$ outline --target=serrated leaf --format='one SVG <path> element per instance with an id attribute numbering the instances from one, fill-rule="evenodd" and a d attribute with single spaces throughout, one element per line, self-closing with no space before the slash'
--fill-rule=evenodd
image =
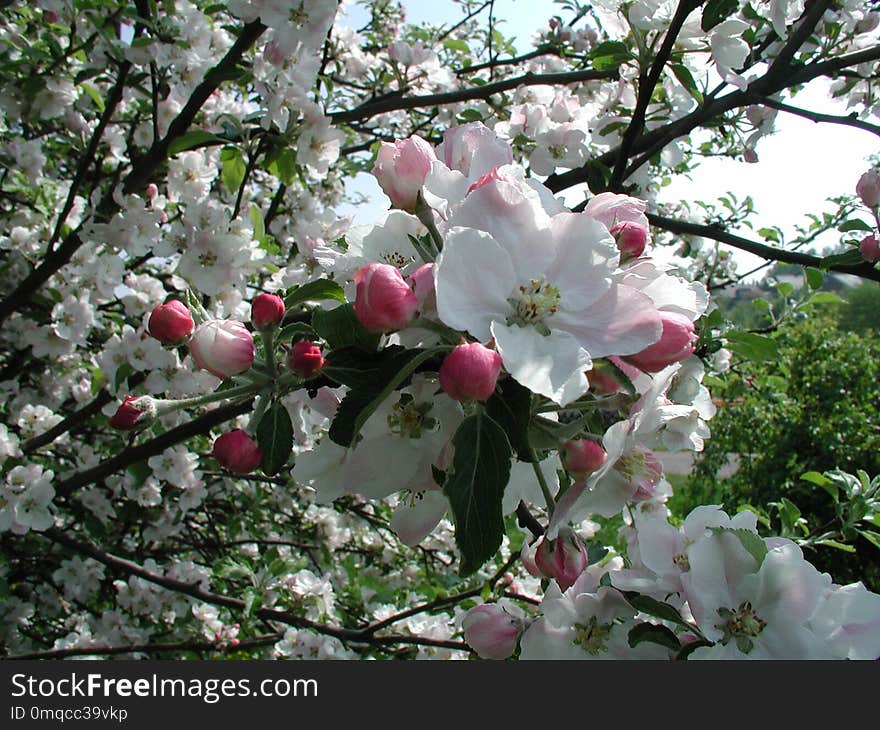
<path id="1" fill-rule="evenodd" d="M 746 529 L 738 528 L 715 527 L 710 530 L 716 534 L 729 534 L 735 536 L 739 541 L 742 547 L 757 561 L 756 570 L 760 567 L 768 552 L 767 547 L 763 539 L 757 534 Z"/>
<path id="2" fill-rule="evenodd" d="M 287 408 L 277 400 L 265 413 L 258 424 L 256 434 L 257 441 L 262 453 L 261 469 L 268 476 L 276 475 L 287 462 L 292 452 L 293 440 L 293 428 Z"/>
<path id="3" fill-rule="evenodd" d="M 670 605 L 645 595 L 632 591 L 620 591 L 628 603 L 639 612 L 685 627 L 691 630 L 694 628 L 685 621 L 677 609 Z"/>
<path id="4" fill-rule="evenodd" d="M 852 219 L 847 221 L 846 221 L 839 226 L 837 230 L 840 232 L 863 231 L 869 232 L 873 230 L 872 226 L 865 222 L 859 219 Z"/>
<path id="5" fill-rule="evenodd" d="M 460 575 L 465 576 L 471 574 L 492 557 L 501 545 L 504 529 L 502 502 L 504 490 L 509 480 L 512 454 L 510 445 L 502 427 L 484 412 L 480 411 L 465 419 L 459 426 L 453 438 L 453 462 L 446 479 L 443 490 L 450 502 L 455 526 L 455 540 L 461 552 Z"/>
<path id="6" fill-rule="evenodd" d="M 338 408 L 328 433 L 329 437 L 337 444 L 347 447 L 354 445 L 357 436 L 368 419 L 388 396 L 411 376 L 420 364 L 449 348 L 435 348 L 426 350 L 407 350 L 397 353 L 378 374 L 374 386 L 369 389 L 351 390 L 343 399 Z"/>
<path id="7" fill-rule="evenodd" d="M 234 147 L 224 147 L 221 151 L 220 155 L 221 163 L 221 180 L 229 192 L 236 193 L 244 180 L 247 169 L 243 156 L 240 150 Z"/>
<path id="8" fill-rule="evenodd" d="M 296 287 L 292 287 L 285 293 L 284 300 L 286 309 L 291 309 L 310 301 L 321 301 L 334 300 L 342 303 L 346 302 L 344 291 L 340 285 L 331 279 L 318 279 Z"/>
<path id="9" fill-rule="evenodd" d="M 704 9 L 701 18 L 701 27 L 703 31 L 708 31 L 725 20 L 731 15 L 739 9 L 739 0 L 709 0 Z"/>
<path id="10" fill-rule="evenodd" d="M 677 652 L 681 649 L 681 644 L 675 634 L 666 626 L 646 622 L 635 625 L 628 633 L 628 640 L 629 646 L 633 648 L 643 642 L 648 642 L 658 644 Z"/>
<path id="11" fill-rule="evenodd" d="M 755 361 L 772 361 L 778 358 L 778 349 L 775 341 L 768 337 L 754 333 L 744 332 L 730 332 L 725 335 L 730 350 L 744 358 Z"/>
<path id="12" fill-rule="evenodd" d="M 534 461 L 532 450 L 529 440 L 529 429 L 531 398 L 531 392 L 512 378 L 506 378 L 499 381 L 496 391 L 490 399 L 485 404 L 487 414 L 504 429 L 510 443 L 520 460 L 528 462 Z"/>

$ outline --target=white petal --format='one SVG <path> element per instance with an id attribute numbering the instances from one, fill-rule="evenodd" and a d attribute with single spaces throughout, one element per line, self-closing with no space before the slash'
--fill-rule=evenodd
<path id="1" fill-rule="evenodd" d="M 569 333 L 553 331 L 545 337 L 531 327 L 509 326 L 496 321 L 492 323 L 491 331 L 506 369 L 519 383 L 536 393 L 544 395 L 560 405 L 564 405 L 575 400 L 586 392 L 589 386 L 585 373 L 593 365 L 589 355 Z"/>
<path id="2" fill-rule="evenodd" d="M 443 250 L 437 260 L 435 268 L 435 285 L 438 315 L 443 322 L 453 328 L 467 331 L 480 340 L 487 341 L 490 337 L 490 323 L 494 320 L 505 321 L 512 310 L 507 300 L 517 284 L 512 263 L 508 254 L 489 234 L 471 229 L 452 229 L 446 238 Z"/>
<path id="3" fill-rule="evenodd" d="M 407 501 L 401 502 L 391 519 L 390 526 L 404 544 L 411 547 L 416 545 L 433 531 L 445 514 L 448 507 L 448 502 L 441 490 L 429 490 L 422 493 L 422 497 L 411 504 Z"/>

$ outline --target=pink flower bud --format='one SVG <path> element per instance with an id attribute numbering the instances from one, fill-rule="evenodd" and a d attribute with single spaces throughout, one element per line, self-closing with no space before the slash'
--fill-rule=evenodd
<path id="1" fill-rule="evenodd" d="M 863 204 L 869 208 L 874 209 L 880 206 L 880 174 L 873 170 L 869 170 L 861 176 L 856 186 L 856 192 Z"/>
<path id="2" fill-rule="evenodd" d="M 295 342 L 288 355 L 288 365 L 292 371 L 298 374 L 304 378 L 308 378 L 312 377 L 322 369 L 325 363 L 321 348 L 317 345 L 306 340 Z"/>
<path id="3" fill-rule="evenodd" d="M 242 430 L 236 429 L 218 437 L 213 443 L 212 452 L 214 457 L 221 466 L 230 471 L 237 474 L 246 474 L 252 472 L 260 465 L 262 458 L 261 450 L 255 441 Z"/>
<path id="4" fill-rule="evenodd" d="M 151 199 L 155 198 L 158 194 L 158 186 L 154 183 L 149 183 L 146 188 L 147 197 Z"/>
<path id="5" fill-rule="evenodd" d="M 285 314 L 285 305 L 283 299 L 277 295 L 262 293 L 253 298 L 251 312 L 251 321 L 255 329 L 260 330 L 269 330 L 273 329 L 279 325 L 283 319 Z"/>
<path id="6" fill-rule="evenodd" d="M 695 351 L 695 341 L 698 339 L 693 322 L 685 316 L 676 312 L 660 311 L 662 332 L 659 340 L 639 353 L 623 358 L 629 363 L 646 372 L 658 372 L 669 365 L 684 359 Z"/>
<path id="7" fill-rule="evenodd" d="M 600 468 L 605 462 L 607 455 L 601 445 L 594 441 L 587 439 L 568 440 L 563 446 L 563 462 L 567 470 L 577 482 L 585 479 L 593 472 Z"/>
<path id="8" fill-rule="evenodd" d="M 194 321 L 187 307 L 180 300 L 172 300 L 154 308 L 148 320 L 148 329 L 150 334 L 164 345 L 172 346 L 181 344 L 187 340 L 194 328 Z"/>
<path id="9" fill-rule="evenodd" d="M 405 140 L 397 140 L 393 143 L 382 143 L 378 153 L 373 172 L 383 190 L 390 199 L 393 207 L 413 213 L 415 209 L 418 195 L 431 168 L 431 164 L 436 158 L 433 146 L 416 134 Z"/>
<path id="10" fill-rule="evenodd" d="M 415 315 L 419 305 L 418 299 L 397 268 L 388 264 L 371 263 L 358 270 L 353 277 L 356 284 L 356 298 L 354 306 L 354 312 L 360 322 L 368 331 L 376 333 L 397 331 L 406 327 Z"/>
<path id="11" fill-rule="evenodd" d="M 133 430 L 147 425 L 157 416 L 157 408 L 155 400 L 149 396 L 127 396 L 109 422 L 110 426 L 119 430 Z"/>
<path id="12" fill-rule="evenodd" d="M 563 592 L 572 586 L 588 565 L 588 555 L 585 545 L 577 535 L 569 528 L 562 528 L 556 540 L 553 555 L 553 559 L 555 570 L 555 578 L 560 588 Z"/>
<path id="13" fill-rule="evenodd" d="M 871 234 L 863 238 L 859 246 L 859 250 L 865 261 L 874 263 L 873 262 L 880 260 L 880 240 L 876 234 Z"/>
<path id="14" fill-rule="evenodd" d="M 523 622 L 510 614 L 497 604 L 483 604 L 469 609 L 462 623 L 465 641 L 474 649 L 481 658 L 501 660 L 511 657 L 516 649 L 517 642 L 523 628 Z"/>
<path id="15" fill-rule="evenodd" d="M 418 301 L 418 309 L 422 314 L 436 312 L 436 302 L 434 272 L 434 263 L 425 263 L 415 270 L 407 279 L 407 281 L 412 289 Z"/>
<path id="16" fill-rule="evenodd" d="M 207 321 L 197 327 L 189 343 L 190 353 L 197 365 L 218 377 L 225 379 L 244 372 L 251 367 L 255 354 L 253 338 L 251 334 L 241 322 L 215 319 Z"/>
<path id="17" fill-rule="evenodd" d="M 444 359 L 439 371 L 440 385 L 449 396 L 458 401 L 473 399 L 480 401 L 488 400 L 494 392 L 497 380 L 501 369 L 502 359 L 498 353 L 478 343 L 457 345 Z"/>
<path id="18" fill-rule="evenodd" d="M 615 239 L 623 260 L 639 257 L 644 251 L 647 244 L 648 236 L 648 232 L 646 228 L 639 223 L 631 221 L 624 221 L 613 226 L 609 231 Z"/>
<path id="19" fill-rule="evenodd" d="M 760 160 L 755 149 L 749 147 L 743 148 L 743 159 L 746 163 L 753 164 L 757 163 Z"/>

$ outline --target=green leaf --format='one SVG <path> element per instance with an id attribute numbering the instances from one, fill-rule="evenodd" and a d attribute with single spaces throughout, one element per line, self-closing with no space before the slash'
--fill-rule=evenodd
<path id="1" fill-rule="evenodd" d="M 739 8 L 739 0 L 709 0 L 704 9 L 701 19 L 701 27 L 703 31 L 708 31 L 725 20 Z"/>
<path id="2" fill-rule="evenodd" d="M 377 348 L 381 339 L 381 334 L 371 333 L 363 327 L 354 313 L 353 305 L 347 304 L 331 310 L 316 308 L 312 314 L 312 326 L 321 338 L 325 340 L 331 349 L 335 349 L 350 346 L 356 346 L 368 352 L 374 352 Z"/>
<path id="3" fill-rule="evenodd" d="M 317 301 L 334 300 L 342 303 L 346 302 L 344 291 L 338 283 L 329 279 L 318 279 L 299 286 L 294 286 L 287 290 L 284 297 L 285 307 L 291 309 L 310 301 Z"/>
<path id="4" fill-rule="evenodd" d="M 259 207 L 253 204 L 249 210 L 249 218 L 251 221 L 253 228 L 253 239 L 260 242 L 265 236 L 265 225 L 262 213 Z"/>
<path id="5" fill-rule="evenodd" d="M 833 292 L 815 292 L 805 303 L 805 305 L 826 304 L 838 304 L 843 302 L 843 299 Z"/>
<path id="6" fill-rule="evenodd" d="M 279 152 L 272 162 L 268 167 L 269 172 L 275 175 L 284 185 L 289 186 L 294 180 L 297 174 L 296 157 L 295 151 L 289 148 L 285 148 Z"/>
<path id="7" fill-rule="evenodd" d="M 277 341 L 285 344 L 288 339 L 292 340 L 299 339 L 313 339 L 318 337 L 317 332 L 308 324 L 301 322 L 295 322 L 283 327 L 279 332 L 277 336 Z"/>
<path id="8" fill-rule="evenodd" d="M 746 529 L 736 528 L 715 527 L 710 530 L 716 534 L 730 534 L 734 536 L 738 539 L 742 546 L 757 562 L 756 570 L 760 567 L 768 551 L 766 545 L 761 537 L 757 534 Z"/>
<path id="9" fill-rule="evenodd" d="M 532 448 L 529 441 L 529 429 L 531 398 L 531 392 L 512 378 L 506 378 L 499 381 L 496 391 L 485 405 L 487 414 L 503 428 L 511 445 L 521 461 L 533 462 Z"/>
<path id="10" fill-rule="evenodd" d="M 632 591 L 620 591 L 628 603 L 639 612 L 685 627 L 691 631 L 694 627 L 686 622 L 677 609 L 670 605 L 645 595 Z"/>
<path id="11" fill-rule="evenodd" d="M 611 168 L 597 160 L 588 161 L 584 167 L 587 183 L 590 191 L 594 194 L 598 194 L 607 190 L 609 180 L 612 172 Z"/>
<path id="12" fill-rule="evenodd" d="M 201 130 L 193 130 L 182 135 L 171 141 L 168 148 L 168 155 L 173 156 L 180 152 L 197 147 L 210 146 L 224 143 L 228 141 L 214 134 Z"/>
<path id="13" fill-rule="evenodd" d="M 462 421 L 453 438 L 454 457 L 444 487 L 444 492 L 449 499 L 455 524 L 455 540 L 461 552 L 460 575 L 465 576 L 471 574 L 492 557 L 501 545 L 504 529 L 502 502 L 504 491 L 509 479 L 511 464 L 511 448 L 503 428 L 481 410 Z"/>
<path id="14" fill-rule="evenodd" d="M 634 58 L 628 46 L 620 41 L 605 41 L 594 48 L 589 55 L 593 68 L 597 70 L 607 70 L 617 68 L 620 64 Z"/>
<path id="15" fill-rule="evenodd" d="M 407 350 L 397 353 L 380 371 L 372 388 L 352 390 L 344 397 L 338 408 L 328 434 L 335 443 L 347 447 L 354 445 L 357 436 L 368 419 L 388 396 L 411 376 L 420 364 L 449 348 L 435 348 L 426 350 Z"/>
<path id="16" fill-rule="evenodd" d="M 755 361 L 772 361 L 778 358 L 778 349 L 775 341 L 768 337 L 754 333 L 744 332 L 730 332 L 725 335 L 728 341 L 728 347 L 734 352 L 744 358 Z"/>
<path id="17" fill-rule="evenodd" d="M 628 633 L 628 642 L 630 647 L 634 647 L 643 642 L 651 642 L 665 647 L 677 652 L 682 648 L 681 644 L 675 634 L 666 626 L 646 622 L 635 625 Z"/>
<path id="18" fill-rule="evenodd" d="M 864 231 L 869 232 L 873 230 L 872 226 L 865 222 L 859 219 L 851 219 L 841 224 L 838 228 L 838 232 Z"/>
<path id="19" fill-rule="evenodd" d="M 83 82 L 79 84 L 81 87 L 91 99 L 100 113 L 105 112 L 105 104 L 104 100 L 97 89 L 91 84 Z"/>
<path id="20" fill-rule="evenodd" d="M 834 266 L 851 265 L 857 265 L 863 263 L 864 259 L 857 247 L 853 248 L 845 252 L 826 256 L 821 259 L 820 266 L 826 269 Z"/>
<path id="21" fill-rule="evenodd" d="M 872 531 L 864 530 L 858 530 L 859 534 L 867 540 L 873 545 L 879 549 L 880 549 L 880 534 Z"/>
<path id="22" fill-rule="evenodd" d="M 806 267 L 804 271 L 807 283 L 810 288 L 814 290 L 819 289 L 822 285 L 824 278 L 823 272 L 821 270 L 811 267 Z"/>
<path id="23" fill-rule="evenodd" d="M 465 54 L 470 53 L 470 49 L 467 43 L 464 40 L 449 38 L 443 42 L 443 46 L 447 49 L 460 52 Z"/>
<path id="24" fill-rule="evenodd" d="M 403 347 L 396 345 L 384 348 L 380 353 L 368 353 L 359 348 L 353 346 L 336 349 L 327 354 L 322 374 L 340 384 L 353 389 L 369 390 L 374 389 L 383 369 L 389 366 L 396 356 L 405 351 Z"/>
<path id="25" fill-rule="evenodd" d="M 684 87 L 695 99 L 698 103 L 702 103 L 703 97 L 697 86 L 690 70 L 684 64 L 670 64 L 670 67 L 678 80 Z"/>
<path id="26" fill-rule="evenodd" d="M 229 191 L 234 193 L 238 191 L 246 175 L 246 165 L 242 154 L 240 150 L 234 147 L 224 147 L 221 151 L 220 155 L 221 163 L 221 179 L 224 185 Z"/>
<path id="27" fill-rule="evenodd" d="M 816 544 L 835 548 L 848 553 L 855 553 L 856 551 L 854 546 L 843 543 L 830 539 L 823 539 L 825 540 L 820 540 L 815 543 Z"/>
<path id="28" fill-rule="evenodd" d="M 114 379 L 114 389 L 117 393 L 123 384 L 134 371 L 133 367 L 128 363 L 124 363 L 119 367 L 117 368 Z"/>
<path id="29" fill-rule="evenodd" d="M 277 474 L 287 462 L 292 452 L 293 440 L 293 428 L 289 414 L 285 406 L 277 400 L 266 412 L 260 420 L 256 433 L 257 441 L 262 453 L 261 469 L 265 474 L 271 476 Z"/>

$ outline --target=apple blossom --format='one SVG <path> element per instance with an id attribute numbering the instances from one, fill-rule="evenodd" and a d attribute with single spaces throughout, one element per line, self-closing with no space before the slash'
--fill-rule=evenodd
<path id="1" fill-rule="evenodd" d="M 123 402 L 112 417 L 109 422 L 112 427 L 121 430 L 133 430 L 148 425 L 157 416 L 157 407 L 155 399 L 148 396 L 126 396 Z"/>
<path id="2" fill-rule="evenodd" d="M 869 208 L 874 209 L 880 207 L 880 175 L 874 170 L 869 170 L 861 176 L 856 186 L 856 192 L 863 204 Z"/>
<path id="3" fill-rule="evenodd" d="M 241 322 L 230 320 L 221 320 L 213 319 L 200 324 L 195 330 L 189 343 L 189 349 L 195 363 L 201 368 L 221 378 L 225 379 L 244 372 L 251 367 L 255 354 L 255 349 L 252 335 Z"/>
<path id="4" fill-rule="evenodd" d="M 189 310 L 183 302 L 173 299 L 164 304 L 155 307 L 149 317 L 148 329 L 151 335 L 164 345 L 172 346 L 181 344 L 187 340 L 191 334 L 195 325 Z"/>
<path id="5" fill-rule="evenodd" d="M 391 200 L 393 207 L 410 212 L 414 212 L 418 196 L 427 175 L 431 169 L 431 164 L 436 158 L 433 147 L 426 141 L 416 134 L 405 140 L 398 140 L 393 143 L 381 143 L 373 171 L 382 189 Z"/>
<path id="6" fill-rule="evenodd" d="M 610 232 L 614 237 L 621 254 L 622 259 L 628 259 L 640 257 L 645 249 L 647 243 L 648 235 L 647 229 L 640 224 L 633 221 L 624 221 L 614 225 L 610 228 Z"/>
<path id="7" fill-rule="evenodd" d="M 692 321 L 686 317 L 676 312 L 661 312 L 662 332 L 659 340 L 641 351 L 626 357 L 626 361 L 642 370 L 649 372 L 657 372 L 671 364 L 680 361 L 692 354 L 695 350 L 695 343 L 698 338 Z"/>
<path id="8" fill-rule="evenodd" d="M 870 234 L 862 239 L 859 245 L 859 250 L 864 260 L 872 263 L 880 260 L 880 238 L 875 234 Z"/>
<path id="9" fill-rule="evenodd" d="M 518 639 L 524 627 L 521 619 L 512 615 L 503 607 L 497 604 L 482 604 L 469 610 L 462 623 L 465 641 L 474 649 L 481 658 L 499 660 L 508 658 L 515 652 Z"/>

